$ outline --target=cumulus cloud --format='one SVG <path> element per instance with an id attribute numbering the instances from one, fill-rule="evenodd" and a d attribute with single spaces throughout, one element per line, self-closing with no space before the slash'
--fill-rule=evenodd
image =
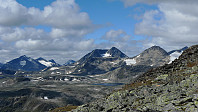
<path id="1" fill-rule="evenodd" d="M 0 0 L 0 15 L 1 13 L 0 20 L 0 25 L 8 26 L 12 26 L 27 25 L 48 25 L 54 27 L 59 27 L 64 28 L 66 27 L 71 28 L 80 29 L 84 27 L 91 27 L 92 25 L 90 20 L 88 14 L 84 12 L 80 12 L 79 6 L 76 4 L 74 0 L 58 0 L 52 3 L 51 5 L 44 7 L 44 10 L 41 10 L 37 8 L 31 7 L 32 8 L 27 8 L 18 3 L 14 0 Z"/>
<path id="2" fill-rule="evenodd" d="M 190 3 L 191 4 L 198 3 L 198 1 L 194 0 L 121 0 L 124 4 L 126 7 L 131 6 L 132 6 L 138 3 L 151 4 L 168 3 L 183 3 L 187 4 Z"/>
<path id="3" fill-rule="evenodd" d="M 19 4 L 14 0 L 0 0 L 0 15 L 1 13 L 0 20 L 0 25 L 9 26 L 17 26 L 23 24 L 23 23 L 28 21 L 28 17 L 27 8 L 26 8 L 23 6 Z"/>
<path id="4" fill-rule="evenodd" d="M 198 32 L 196 31 L 198 23 L 198 14 L 197 10 L 198 10 L 197 4 L 198 6 L 198 1 L 194 0 L 132 0 L 121 0 L 124 2 L 125 6 L 130 6 L 134 5 L 138 3 L 152 4 L 156 4 L 158 7 L 158 9 L 154 10 L 147 11 L 143 14 L 142 21 L 136 24 L 135 29 L 135 34 L 144 36 L 150 38 L 150 41 L 145 41 L 145 45 L 146 47 L 150 47 L 152 45 L 159 45 L 163 47 L 168 50 L 182 48 L 180 47 L 187 46 L 185 45 L 190 46 L 198 43 Z"/>
<path id="5" fill-rule="evenodd" d="M 72 38 L 78 37 L 82 37 L 91 32 L 91 30 L 89 29 L 84 29 L 78 30 L 74 29 L 62 28 L 64 29 L 56 28 L 52 28 L 52 31 L 50 33 L 51 37 L 54 38 L 70 37 L 74 37 Z"/>
<path id="6" fill-rule="evenodd" d="M 23 29 L 18 27 L 14 28 L 8 27 L 0 27 L 0 38 L 4 41 L 11 42 L 15 42 L 19 40 L 28 39 L 43 39 L 43 40 L 47 38 L 48 37 L 50 36 L 47 33 L 40 29 L 31 28 L 29 27 L 30 28 L 25 28 Z"/>
<path id="7" fill-rule="evenodd" d="M 127 34 L 125 31 L 118 29 L 120 30 L 115 31 L 117 30 L 111 30 L 107 32 L 106 33 L 103 37 L 103 39 L 116 42 L 125 42 L 129 40 L 130 36 L 128 35 Z"/>
<path id="8" fill-rule="evenodd" d="M 128 34 L 123 30 L 122 29 L 116 30 L 112 29 L 112 30 L 107 31 L 104 36 L 103 35 L 101 39 L 105 40 L 106 42 L 101 43 L 101 45 L 99 45 L 101 48 L 105 46 L 107 49 L 112 47 L 113 46 L 114 46 L 118 48 L 129 56 L 133 56 L 138 54 L 142 49 L 141 49 L 137 46 L 139 42 L 137 40 L 133 40 L 135 39 L 130 35 Z"/>
<path id="9" fill-rule="evenodd" d="M 0 53 L 4 53 L 0 61 L 3 62 L 9 57 L 11 59 L 18 56 L 22 55 L 26 55 L 34 57 L 38 57 L 42 56 L 48 58 L 46 59 L 53 58 L 62 63 L 68 59 L 62 58 L 67 56 L 68 54 L 70 57 L 75 56 L 73 59 L 77 59 L 80 58 L 80 55 L 71 54 L 76 52 L 81 53 L 95 46 L 93 39 L 85 39 L 84 36 L 95 30 L 97 26 L 90 21 L 89 15 L 85 12 L 81 12 L 79 6 L 75 2 L 75 0 L 56 0 L 51 5 L 45 6 L 43 10 L 33 7 L 28 8 L 20 4 L 15 0 L 0 0 L 0 44 Z M 35 28 L 38 26 L 48 27 L 51 30 L 47 31 L 44 29 Z"/>

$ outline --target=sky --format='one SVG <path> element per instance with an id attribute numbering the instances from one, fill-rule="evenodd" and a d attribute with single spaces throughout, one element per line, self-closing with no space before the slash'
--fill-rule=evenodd
<path id="1" fill-rule="evenodd" d="M 190 46 L 198 43 L 198 34 L 197 30 L 198 22 L 198 0 L 0 0 L 0 62 L 4 63 L 22 55 L 26 55 L 33 58 L 42 57 L 46 59 L 53 59 L 58 63 L 62 64 L 71 59 L 77 60 L 89 52 L 95 49 L 109 49 L 114 46 L 121 50 L 130 57 L 137 55 L 145 49 L 155 45 L 161 46 L 163 48 L 167 51 L 175 49 L 179 49 L 185 46 Z"/>

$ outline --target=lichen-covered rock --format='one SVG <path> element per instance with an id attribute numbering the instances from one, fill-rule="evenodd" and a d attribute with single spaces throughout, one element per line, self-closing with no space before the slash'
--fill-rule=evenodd
<path id="1" fill-rule="evenodd" d="M 198 45 L 191 47 L 185 51 L 183 53 L 179 58 L 169 65 L 166 65 L 152 70 L 137 78 L 134 82 L 129 85 L 127 85 L 124 89 L 114 93 L 104 98 L 83 106 L 81 106 L 71 112 L 130 112 L 183 112 L 181 111 L 190 112 L 198 112 Z"/>

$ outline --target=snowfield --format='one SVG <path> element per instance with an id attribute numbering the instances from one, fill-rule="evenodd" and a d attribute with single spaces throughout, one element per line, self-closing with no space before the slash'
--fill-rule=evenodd
<path id="1" fill-rule="evenodd" d="M 54 67 L 50 68 L 50 70 L 56 70 L 60 68 L 57 67 Z"/>
<path id="2" fill-rule="evenodd" d="M 175 52 L 171 54 L 170 55 L 170 60 L 169 64 L 173 62 L 171 61 L 173 61 L 179 57 L 182 53 L 183 52 Z"/>
<path id="3" fill-rule="evenodd" d="M 51 62 L 47 62 L 43 60 L 39 60 L 40 63 L 48 67 L 52 66 L 54 64 Z"/>
<path id="4" fill-rule="evenodd" d="M 106 54 L 102 54 L 102 57 L 110 57 L 112 56 L 108 53 L 104 53 Z"/>
<path id="5" fill-rule="evenodd" d="M 126 62 L 126 65 L 132 65 L 136 64 L 136 61 L 133 57 L 133 59 L 127 59 L 123 60 Z"/>

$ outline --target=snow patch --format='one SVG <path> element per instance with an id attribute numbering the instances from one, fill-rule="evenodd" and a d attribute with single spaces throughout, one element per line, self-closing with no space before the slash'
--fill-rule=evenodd
<path id="1" fill-rule="evenodd" d="M 33 59 L 29 58 L 28 59 L 29 61 L 33 61 Z"/>
<path id="2" fill-rule="evenodd" d="M 134 58 L 132 59 L 127 59 L 123 60 L 126 62 L 126 65 L 131 65 L 136 64 L 136 60 Z"/>
<path id="3" fill-rule="evenodd" d="M 48 100 L 48 97 L 46 96 L 45 95 L 43 99 Z"/>
<path id="4" fill-rule="evenodd" d="M 108 81 L 108 79 L 107 79 L 103 79 L 101 80 Z"/>
<path id="5" fill-rule="evenodd" d="M 65 78 L 64 81 L 69 81 L 69 79 Z"/>
<path id="6" fill-rule="evenodd" d="M 102 53 L 102 57 L 111 57 L 111 54 L 107 53 L 103 54 Z"/>
<path id="7" fill-rule="evenodd" d="M 61 74 L 61 72 L 56 72 L 56 74 Z"/>
<path id="8" fill-rule="evenodd" d="M 118 63 L 112 62 L 110 62 L 111 64 L 116 65 Z"/>
<path id="9" fill-rule="evenodd" d="M 170 60 L 169 64 L 173 62 L 171 61 L 173 61 L 179 57 L 182 53 L 183 52 L 175 52 L 171 54 L 170 55 Z"/>
<path id="10" fill-rule="evenodd" d="M 67 74 L 71 74 L 73 72 L 69 71 L 67 72 L 65 73 Z"/>
<path id="11" fill-rule="evenodd" d="M 71 81 L 81 81 L 75 78 Z"/>
<path id="12" fill-rule="evenodd" d="M 52 66 L 54 64 L 52 62 L 48 62 L 43 60 L 39 60 L 40 63 L 48 67 Z"/>
<path id="13" fill-rule="evenodd" d="M 54 67 L 50 68 L 50 70 L 56 70 L 60 68 L 57 67 Z"/>
<path id="14" fill-rule="evenodd" d="M 26 65 L 26 61 L 24 60 L 25 61 L 20 61 L 20 64 L 21 66 L 25 66 Z"/>

